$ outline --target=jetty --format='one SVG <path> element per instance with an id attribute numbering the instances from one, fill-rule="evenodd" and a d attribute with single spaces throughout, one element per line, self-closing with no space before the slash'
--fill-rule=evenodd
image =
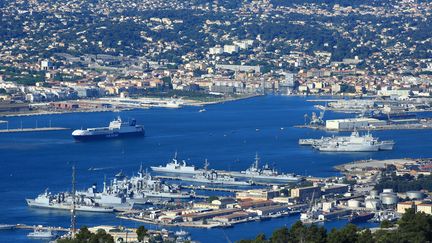
<path id="1" fill-rule="evenodd" d="M 11 229 L 16 229 L 33 230 L 37 229 L 44 230 L 48 230 L 62 232 L 69 232 L 70 230 L 69 228 L 59 227 L 48 226 L 36 225 L 35 225 L 17 224 L 13 226 L 15 227 L 11 227 Z"/>
<path id="2" fill-rule="evenodd" d="M 28 132 L 40 132 L 55 131 L 66 130 L 70 130 L 70 128 L 58 127 L 39 127 L 37 128 L 25 128 L 7 129 L 0 129 L 0 133 L 11 133 Z"/>
<path id="3" fill-rule="evenodd" d="M 200 190 L 214 191 L 231 192 L 238 192 L 243 191 L 245 190 L 233 188 L 214 187 L 201 186 L 185 185 L 181 185 L 181 187 L 185 189 Z"/>
<path id="4" fill-rule="evenodd" d="M 417 123 L 413 124 L 389 124 L 376 126 L 372 126 L 358 127 L 355 129 L 337 129 L 339 130 L 332 129 L 328 129 L 324 126 L 308 125 L 296 125 L 293 127 L 298 128 L 305 128 L 330 132 L 351 132 L 356 130 L 357 131 L 369 131 L 390 130 L 415 130 L 432 129 L 432 121 L 428 121 L 428 122 Z"/>

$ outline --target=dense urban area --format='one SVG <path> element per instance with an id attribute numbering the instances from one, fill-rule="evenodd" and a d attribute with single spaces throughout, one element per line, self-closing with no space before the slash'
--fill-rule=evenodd
<path id="1" fill-rule="evenodd" d="M 2 0 L 0 6 L 0 112 L 2 128 L 0 134 L 31 132 L 64 131 L 72 128 L 50 126 L 25 128 L 10 128 L 8 118 L 16 116 L 105 111 L 121 112 L 126 110 L 199 106 L 199 113 L 207 112 L 206 105 L 267 95 L 306 96 L 315 111 L 305 114 L 294 127 L 299 130 L 309 129 L 321 132 L 352 132 L 347 136 L 323 136 L 319 138 L 299 138 L 297 146 L 309 147 L 315 152 L 374 152 L 392 151 L 398 140 L 381 140 L 369 132 L 396 130 L 432 130 L 432 19 L 432 2 L 428 0 L 185 0 Z M 141 167 L 132 177 L 122 172 L 104 179 L 103 188 L 92 185 L 86 190 L 75 190 L 75 164 L 73 168 L 71 191 L 43 192 L 36 197 L 25 199 L 29 207 L 71 211 L 71 228 L 51 226 L 33 226 L 22 224 L 0 225 L 0 229 L 34 229 L 28 236 L 36 238 L 52 232 L 69 232 L 55 242 L 62 243 L 104 242 L 194 242 L 187 229 L 233 228 L 237 225 L 299 215 L 299 222 L 275 230 L 271 235 L 249 232 L 250 238 L 238 243 L 324 242 L 426 242 L 432 240 L 432 158 L 414 158 L 409 153 L 403 158 L 373 159 L 353 161 L 335 166 L 337 176 L 300 175 L 281 171 L 261 162 L 257 151 L 256 156 L 250 167 L 243 171 L 229 171 L 210 168 L 206 160 L 203 169 L 194 161 L 175 158 L 164 164 L 150 166 L 151 173 Z M 144 126 L 132 118 L 127 122 L 117 117 L 108 127 L 79 129 L 71 134 L 78 142 L 92 136 L 120 137 L 123 128 L 144 138 Z M 120 226 L 92 225 L 76 228 L 75 211 L 115 214 L 115 218 L 144 225 L 137 228 Z M 319 224 L 343 219 L 348 222 L 344 227 L 328 230 Z M 337 119 L 327 119 L 326 112 L 339 115 Z M 368 227 L 360 227 L 357 223 L 369 223 Z M 149 225 L 168 228 L 155 230 Z M 258 124 L 253 133 L 261 132 Z M 90 166 L 89 171 L 99 170 Z M 280 133 L 286 127 L 278 127 Z"/>
<path id="2" fill-rule="evenodd" d="M 432 68 L 430 45 L 432 41 L 430 13 L 432 5 L 429 1 L 343 1 L 281 1 L 277 0 L 247 1 L 203 1 L 138 1 L 130 0 L 108 1 L 56 1 L 52 0 L 16 1 L 5 0 L 1 2 L 0 88 L 3 111 L 43 109 L 53 110 L 72 109 L 108 109 L 112 107 L 133 107 L 148 106 L 149 101 L 138 99 L 144 97 L 184 98 L 204 102 L 211 102 L 268 92 L 287 94 L 375 95 L 413 97 L 429 97 Z M 164 100 L 155 100 L 163 106 L 179 106 L 187 101 Z M 67 100 L 95 99 L 101 97 L 113 97 L 117 98 L 95 102 L 60 102 Z"/>

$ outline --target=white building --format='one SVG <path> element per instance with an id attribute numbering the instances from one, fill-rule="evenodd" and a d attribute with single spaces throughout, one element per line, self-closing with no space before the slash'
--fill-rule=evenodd
<path id="1" fill-rule="evenodd" d="M 236 45 L 224 45 L 224 52 L 228 53 L 230 54 L 235 53 L 239 51 L 239 47 Z"/>
<path id="2" fill-rule="evenodd" d="M 329 130 L 351 130 L 363 128 L 370 126 L 386 125 L 385 124 L 387 123 L 384 121 L 372 118 L 349 118 L 347 119 L 343 119 L 327 120 L 326 123 L 326 128 Z"/>
<path id="3" fill-rule="evenodd" d="M 209 48 L 209 54 L 214 55 L 218 55 L 223 53 L 224 52 L 224 48 L 223 48 L 219 46 L 214 46 L 216 47 Z"/>

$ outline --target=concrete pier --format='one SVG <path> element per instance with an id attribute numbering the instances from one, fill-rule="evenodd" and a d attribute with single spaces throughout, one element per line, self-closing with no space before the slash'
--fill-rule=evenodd
<path id="1" fill-rule="evenodd" d="M 38 128 L 26 128 L 8 129 L 2 129 L 1 128 L 0 133 L 10 133 L 27 132 L 38 132 L 55 131 L 66 130 L 70 130 L 69 128 L 57 127 L 42 127 Z"/>
<path id="2" fill-rule="evenodd" d="M 31 230 L 38 229 L 47 230 L 63 232 L 68 232 L 71 230 L 68 228 L 59 227 L 45 226 L 37 225 L 33 225 L 17 224 L 15 227 L 15 229 L 22 229 Z"/>

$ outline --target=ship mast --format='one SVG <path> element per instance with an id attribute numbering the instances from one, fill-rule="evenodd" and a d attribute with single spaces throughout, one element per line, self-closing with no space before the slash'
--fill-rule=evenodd
<path id="1" fill-rule="evenodd" d="M 204 168 L 206 172 L 208 169 L 209 163 L 207 159 L 205 159 Z"/>
<path id="2" fill-rule="evenodd" d="M 76 230 L 76 221 L 75 202 L 75 196 L 76 192 L 75 185 L 76 184 L 75 177 L 75 165 L 73 165 L 72 168 L 72 196 L 71 215 L 71 238 L 73 239 L 75 238 Z"/>
<path id="3" fill-rule="evenodd" d="M 258 152 L 256 152 L 255 161 L 254 165 L 257 170 L 259 166 L 259 159 Z"/>

